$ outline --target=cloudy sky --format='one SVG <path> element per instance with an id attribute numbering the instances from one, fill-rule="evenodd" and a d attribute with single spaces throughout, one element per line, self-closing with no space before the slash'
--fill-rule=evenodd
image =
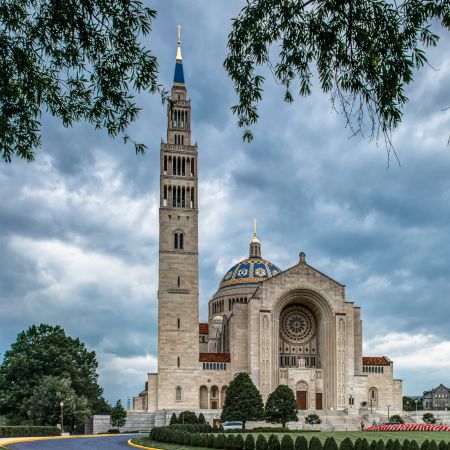
<path id="1" fill-rule="evenodd" d="M 384 148 L 359 137 L 351 138 L 342 117 L 333 112 L 328 98 L 316 89 L 311 97 L 286 105 L 281 88 L 269 77 L 266 81 L 260 121 L 253 129 L 255 138 L 251 144 L 243 143 L 230 110 L 235 101 L 233 86 L 222 68 L 231 19 L 240 11 L 244 1 L 212 2 L 175 0 L 157 3 L 158 17 L 148 43 L 160 60 L 160 81 L 170 87 L 175 61 L 177 23 L 183 24 L 184 69 L 193 108 L 193 138 L 199 145 L 200 253 L 201 319 L 205 321 L 207 302 L 230 265 L 247 256 L 252 217 L 257 217 L 263 255 L 284 270 L 297 262 L 299 250 L 305 251 L 308 263 L 347 285 L 347 298 L 362 306 L 365 355 L 389 355 L 395 362 L 395 376 L 403 379 L 405 394 L 418 394 L 438 383 L 450 384 L 450 148 L 446 145 L 450 129 L 450 100 L 450 39 L 448 35 L 428 55 L 433 67 L 422 68 L 411 88 L 404 118 L 393 139 L 401 164 L 391 163 L 388 171 Z M 142 390 L 147 372 L 156 370 L 156 302 L 158 250 L 159 142 L 166 132 L 165 110 L 157 98 L 145 93 L 137 98 L 143 112 L 129 134 L 150 147 L 145 156 L 136 156 L 132 148 L 82 124 L 66 130 L 58 121 L 46 117 L 43 128 L 43 146 L 32 165 L 17 160 L 0 166 L 0 312 L 0 352 L 5 352 L 20 331 L 37 322 L 61 324 L 68 334 L 79 337 L 98 354 L 100 381 L 110 402 L 131 397 Z"/>

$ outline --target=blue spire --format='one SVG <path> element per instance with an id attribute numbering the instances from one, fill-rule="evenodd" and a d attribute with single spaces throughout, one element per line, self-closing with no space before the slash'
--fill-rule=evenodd
<path id="1" fill-rule="evenodd" d="M 181 26 L 177 24 L 178 34 L 178 42 L 176 58 L 176 63 L 174 77 L 174 83 L 177 83 L 184 84 L 184 77 L 182 61 L 181 44 Z"/>

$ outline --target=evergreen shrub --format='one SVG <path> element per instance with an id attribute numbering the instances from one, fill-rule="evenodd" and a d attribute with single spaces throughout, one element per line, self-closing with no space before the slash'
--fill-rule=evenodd
<path id="1" fill-rule="evenodd" d="M 376 440 L 373 440 L 370 444 L 369 449 L 372 450 L 377 450 L 377 444 Z"/>
<path id="2" fill-rule="evenodd" d="M 338 450 L 338 446 L 334 438 L 332 437 L 328 437 L 325 442 L 324 445 L 324 450 Z"/>
<path id="3" fill-rule="evenodd" d="M 254 438 L 252 434 L 248 434 L 245 440 L 244 446 L 244 450 L 255 450 L 255 442 Z"/>
<path id="4" fill-rule="evenodd" d="M 57 436 L 61 433 L 59 431 L 56 427 L 48 426 L 0 426 L 0 437 L 29 437 L 52 436 Z"/>
<path id="5" fill-rule="evenodd" d="M 244 440 L 241 434 L 240 434 L 236 436 L 234 442 L 234 450 L 242 450 L 244 447 Z"/>
<path id="6" fill-rule="evenodd" d="M 339 446 L 339 450 L 353 450 L 353 444 L 350 438 L 346 437 L 340 444 Z"/>
<path id="7" fill-rule="evenodd" d="M 273 434 L 272 433 L 269 437 L 268 442 L 268 450 L 280 450 L 280 443 L 278 438 L 277 435 Z"/>
<path id="8" fill-rule="evenodd" d="M 421 450 L 431 450 L 429 449 L 430 447 L 430 443 L 428 439 L 427 439 L 423 442 L 422 442 L 421 446 Z"/>
<path id="9" fill-rule="evenodd" d="M 438 450 L 447 450 L 447 446 L 446 442 L 442 441 L 441 441 L 438 446 Z"/>
<path id="10" fill-rule="evenodd" d="M 264 435 L 260 434 L 259 434 L 257 438 L 256 445 L 256 450 L 267 450 L 268 446 L 267 441 Z"/>
<path id="11" fill-rule="evenodd" d="M 235 438 L 234 435 L 230 434 L 226 437 L 225 448 L 227 450 L 233 450 L 234 446 L 234 442 Z"/>
<path id="12" fill-rule="evenodd" d="M 401 445 L 401 450 L 410 450 L 410 441 L 407 439 L 406 438 L 403 442 L 402 447 Z"/>
<path id="13" fill-rule="evenodd" d="M 281 441 L 281 450 L 294 450 L 294 443 L 290 435 L 286 434 L 287 435 L 284 435 Z"/>
<path id="14" fill-rule="evenodd" d="M 318 437 L 313 436 L 310 441 L 309 444 L 309 450 L 322 450 L 323 448 L 321 441 L 317 438 Z"/>
<path id="15" fill-rule="evenodd" d="M 430 441 L 429 450 L 438 450 L 438 448 L 437 444 L 435 440 L 432 440 Z"/>
<path id="16" fill-rule="evenodd" d="M 360 443 L 360 447 L 359 450 L 369 450 L 369 445 L 367 439 L 363 438 L 365 439 L 362 439 Z"/>
<path id="17" fill-rule="evenodd" d="M 178 423 L 177 417 L 175 413 L 173 413 L 171 417 L 169 425 L 173 425 Z"/>
<path id="18" fill-rule="evenodd" d="M 308 450 L 308 443 L 307 439 L 303 436 L 299 436 L 296 438 L 295 445 L 295 450 Z"/>
<path id="19" fill-rule="evenodd" d="M 420 448 L 418 444 L 415 440 L 412 440 L 410 443 L 410 450 L 420 450 Z M 446 450 L 450 450 L 450 448 L 448 449 Z"/>
<path id="20" fill-rule="evenodd" d="M 211 433 L 212 434 L 207 435 L 207 447 L 210 448 L 214 448 L 215 446 L 215 435 Z"/>
<path id="21" fill-rule="evenodd" d="M 396 439 L 393 441 L 392 450 L 402 450 L 402 446 L 399 440 L 397 439 Z"/>
<path id="22" fill-rule="evenodd" d="M 377 442 L 376 449 L 377 450 L 385 450 L 385 445 L 383 440 L 381 439 Z"/>
<path id="23" fill-rule="evenodd" d="M 225 447 L 226 442 L 226 438 L 224 434 L 220 433 L 217 435 L 216 435 L 214 443 L 214 448 L 220 449 L 224 449 Z"/>
<path id="24" fill-rule="evenodd" d="M 201 424 L 206 424 L 206 421 L 204 416 L 203 413 L 200 413 L 198 417 L 198 423 Z"/>

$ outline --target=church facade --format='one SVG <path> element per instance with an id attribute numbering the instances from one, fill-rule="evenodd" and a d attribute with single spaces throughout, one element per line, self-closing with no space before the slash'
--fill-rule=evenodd
<path id="1" fill-rule="evenodd" d="M 171 95 L 173 103 L 168 112 L 167 139 L 161 142 L 160 158 L 159 262 L 158 317 L 158 373 L 149 373 L 143 392 L 133 400 L 133 409 L 151 412 L 187 410 L 217 412 L 218 418 L 230 382 L 237 372 L 248 372 L 264 399 L 280 384 L 286 384 L 293 390 L 299 410 L 343 410 L 356 414 L 370 409 L 383 411 L 389 406 L 391 412 L 402 410 L 402 381 L 393 378 L 393 362 L 384 356 L 364 357 L 362 351 L 363 332 L 360 307 L 346 299 L 345 286 L 309 265 L 303 252 L 299 254 L 298 264 L 283 271 L 263 256 L 261 243 L 257 236 L 255 224 L 247 258 L 230 268 L 220 282 L 218 289 L 208 304 L 208 323 L 199 323 L 198 224 L 198 147 L 191 140 L 191 106 L 185 83 L 179 37 L 174 79 Z"/>

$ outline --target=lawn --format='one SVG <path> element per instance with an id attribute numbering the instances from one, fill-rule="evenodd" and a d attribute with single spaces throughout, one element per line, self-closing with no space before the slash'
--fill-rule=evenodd
<path id="1" fill-rule="evenodd" d="M 355 441 L 358 437 L 362 438 L 366 438 L 369 443 L 373 440 L 383 439 L 385 442 L 389 439 L 397 439 L 402 443 L 405 439 L 414 440 L 420 445 L 424 440 L 435 440 L 438 445 L 440 441 L 450 442 L 450 432 L 424 432 L 416 431 L 414 432 L 322 432 L 288 433 L 295 440 L 299 434 L 304 436 L 309 440 L 314 436 L 318 437 L 323 443 L 327 437 L 333 437 L 338 444 L 347 437 Z M 151 440 L 147 437 L 142 437 L 131 440 L 137 444 L 167 450 L 179 450 L 194 449 L 191 447 L 180 445 L 163 443 Z M 267 438 L 273 433 L 254 433 L 255 442 L 258 434 L 263 434 Z M 279 436 L 280 440 L 285 433 L 274 433 Z M 242 434 L 245 440 L 246 433 Z"/>

